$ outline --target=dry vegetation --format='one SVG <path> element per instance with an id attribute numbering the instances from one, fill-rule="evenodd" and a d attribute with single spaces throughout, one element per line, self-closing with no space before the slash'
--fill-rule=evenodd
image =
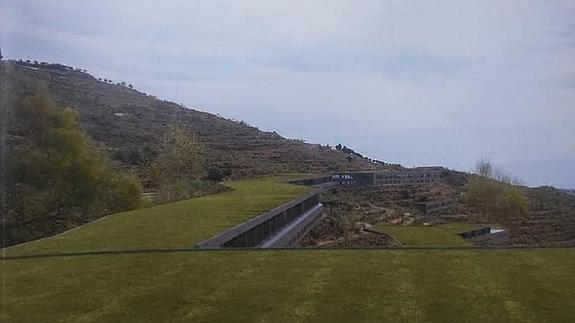
<path id="1" fill-rule="evenodd" d="M 5 63 L 12 74 L 11 78 L 20 78 L 24 83 L 36 80 L 45 82 L 58 103 L 70 107 L 79 112 L 82 123 L 89 134 L 97 141 L 106 145 L 116 158 L 127 164 L 136 165 L 156 155 L 160 136 L 170 124 L 178 123 L 197 135 L 205 147 L 207 165 L 238 177 L 287 172 L 325 172 L 339 170 L 352 170 L 377 168 L 374 163 L 355 154 L 315 144 L 308 144 L 298 140 L 286 139 L 273 132 L 264 132 L 243 122 L 226 119 L 212 114 L 187 108 L 172 102 L 161 100 L 125 86 L 110 84 L 99 80 L 87 73 L 66 68 L 61 65 L 30 65 L 14 62 Z"/>

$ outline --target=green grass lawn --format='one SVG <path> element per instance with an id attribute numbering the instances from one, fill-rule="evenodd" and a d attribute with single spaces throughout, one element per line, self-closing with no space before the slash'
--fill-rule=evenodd
<path id="1" fill-rule="evenodd" d="M 300 322 L 572 322 L 575 315 L 575 249 L 553 249 L 549 250 L 376 250 L 209 252 L 91 256 L 12 260 L 1 262 L 4 284 L 2 322 Z"/>
<path id="2" fill-rule="evenodd" d="M 425 226 L 412 226 L 390 225 L 376 225 L 370 228 L 375 231 L 383 232 L 389 235 L 406 246 L 472 246 L 473 243 L 460 237 L 459 233 L 488 226 L 489 225 L 481 225 L 461 223 L 449 223 L 447 224 Z"/>
<path id="3" fill-rule="evenodd" d="M 0 321 L 7 322 L 336 322 L 571 322 L 575 316 L 575 249 L 528 250 L 355 250 L 233 251 L 125 254 L 1 260 L 2 285 Z M 178 248 L 194 246 L 197 242 L 305 192 L 310 188 L 277 182 L 281 178 L 231 182 L 234 191 L 115 215 L 63 235 L 7 249 L 8 255 L 143 248 Z M 460 228 L 445 227 L 453 233 Z"/>
<path id="4" fill-rule="evenodd" d="M 9 248 L 5 252 L 10 256 L 42 253 L 92 251 L 149 248 L 190 248 L 200 241 L 292 199 L 309 191 L 309 187 L 284 183 L 283 180 L 297 177 L 297 175 L 282 176 L 282 177 L 230 182 L 224 183 L 233 188 L 233 191 L 147 208 L 116 214 L 61 235 Z"/>

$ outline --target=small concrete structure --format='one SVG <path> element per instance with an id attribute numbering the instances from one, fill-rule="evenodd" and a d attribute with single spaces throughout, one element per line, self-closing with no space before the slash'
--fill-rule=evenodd
<path id="1" fill-rule="evenodd" d="M 480 229 L 468 231 L 460 233 L 460 236 L 465 239 L 472 241 L 475 245 L 482 246 L 492 246 L 509 245 L 509 236 L 507 230 L 503 229 L 497 229 L 489 227 L 485 227 Z"/>
<path id="2" fill-rule="evenodd" d="M 444 211 L 455 210 L 456 206 L 455 200 L 452 198 L 442 198 L 444 199 L 432 200 L 418 203 L 418 207 L 426 214 L 436 213 L 437 212 Z"/>

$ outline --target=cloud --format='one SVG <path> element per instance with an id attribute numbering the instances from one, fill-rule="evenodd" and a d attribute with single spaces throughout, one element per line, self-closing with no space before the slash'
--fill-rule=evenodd
<path id="1" fill-rule="evenodd" d="M 575 114 L 573 84 L 575 77 L 575 3 L 571 1 L 392 1 L 296 0 L 208 1 L 91 1 L 63 0 L 56 2 L 3 0 L 0 5 L 1 42 L 4 54 L 10 57 L 55 61 L 85 68 L 98 76 L 127 81 L 150 93 L 254 124 L 263 128 L 308 141 L 335 144 L 341 142 L 373 157 L 409 164 L 443 164 L 465 169 L 481 156 L 509 164 L 525 161 L 575 160 Z"/>

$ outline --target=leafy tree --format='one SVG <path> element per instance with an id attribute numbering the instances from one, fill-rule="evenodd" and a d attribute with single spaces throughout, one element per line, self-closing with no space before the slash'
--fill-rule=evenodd
<path id="1" fill-rule="evenodd" d="M 203 146 L 195 135 L 182 126 L 176 125 L 171 125 L 161 139 L 158 156 L 154 163 L 158 182 L 173 181 L 179 178 L 184 178 L 190 180 L 196 180 L 202 178 L 206 173 L 202 157 L 203 153 Z"/>
<path id="2" fill-rule="evenodd" d="M 156 159 L 150 165 L 150 170 L 152 183 L 157 189 L 157 202 L 165 202 L 179 200 L 199 195 L 199 190 L 203 189 L 202 179 L 207 175 L 204 165 L 203 158 L 203 146 L 195 135 L 185 128 L 178 125 L 170 125 L 161 138 Z"/>
<path id="3" fill-rule="evenodd" d="M 99 147 L 92 143 L 77 121 L 77 114 L 70 109 L 57 106 L 50 100 L 43 89 L 36 87 L 13 101 L 10 126 L 8 133 L 14 139 L 9 148 L 6 163 L 7 198 L 6 205 L 7 214 L 4 220 L 6 238 L 10 244 L 47 235 L 66 228 L 72 225 L 88 221 L 105 214 L 130 209 L 137 207 L 140 197 L 140 185 L 134 176 L 124 172 L 109 161 L 107 157 Z"/>

